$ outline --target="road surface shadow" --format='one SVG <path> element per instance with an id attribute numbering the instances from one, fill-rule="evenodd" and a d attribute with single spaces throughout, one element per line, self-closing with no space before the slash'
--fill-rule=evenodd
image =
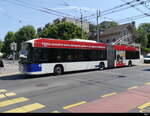
<path id="1" fill-rule="evenodd" d="M 44 77 L 46 77 L 51 76 L 49 74 L 43 75 L 29 75 L 19 74 L 15 74 L 17 75 L 12 75 L 0 77 L 0 80 L 19 80 L 32 79 Z"/>
<path id="2" fill-rule="evenodd" d="M 59 76 L 57 77 L 62 76 L 60 75 L 50 74 L 36 75 L 31 75 L 19 74 L 15 74 L 17 75 L 12 75 L 0 77 L 0 80 L 20 80 L 31 79 L 42 78 L 46 77 L 44 78 L 49 77 L 55 77 Z M 63 75 L 75 74 L 80 73 L 84 73 L 88 72 L 99 71 L 96 69 L 92 70 L 88 70 L 80 71 L 76 71 L 66 72 L 62 74 Z"/>
<path id="3" fill-rule="evenodd" d="M 0 77 L 0 80 L 20 80 L 31 79 L 42 78 L 46 77 L 44 78 L 49 77 L 55 77 L 59 76 L 57 77 L 62 76 L 60 75 L 51 74 L 37 75 L 29 75 L 19 74 L 15 74 L 17 75 L 12 75 Z M 99 71 L 103 71 L 103 70 L 95 69 L 91 69 L 93 70 L 88 70 L 76 71 L 66 72 L 62 74 L 63 75 L 78 74 L 90 72 Z M 124 67 L 117 67 L 115 68 L 105 68 L 104 70 L 115 69 L 122 68 L 126 68 Z M 150 71 L 150 69 L 148 70 L 148 69 L 144 71 Z"/>
<path id="4" fill-rule="evenodd" d="M 149 69 L 145 69 L 141 71 L 150 71 L 150 67 Z"/>

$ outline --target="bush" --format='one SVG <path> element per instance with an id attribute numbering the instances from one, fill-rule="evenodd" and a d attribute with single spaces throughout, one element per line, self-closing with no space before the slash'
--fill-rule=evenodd
<path id="1" fill-rule="evenodd" d="M 142 48 L 142 52 L 149 53 L 150 53 L 150 48 Z"/>

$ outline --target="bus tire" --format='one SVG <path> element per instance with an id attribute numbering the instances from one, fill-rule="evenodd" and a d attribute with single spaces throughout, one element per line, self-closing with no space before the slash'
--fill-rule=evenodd
<path id="1" fill-rule="evenodd" d="M 56 65 L 54 68 L 54 74 L 56 75 L 60 75 L 64 72 L 63 67 L 62 65 Z"/>
<path id="2" fill-rule="evenodd" d="M 105 66 L 104 62 L 101 62 L 99 65 L 99 69 L 102 70 L 104 70 Z"/>
<path id="3" fill-rule="evenodd" d="M 132 61 L 129 61 L 128 64 L 129 67 L 132 67 Z"/>

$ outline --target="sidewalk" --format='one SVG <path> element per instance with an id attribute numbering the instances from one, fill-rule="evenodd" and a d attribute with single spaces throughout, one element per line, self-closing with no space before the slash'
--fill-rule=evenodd
<path id="1" fill-rule="evenodd" d="M 14 61 L 14 62 L 11 60 L 3 60 L 4 66 L 5 67 L 0 67 L 0 77 L 3 76 L 12 75 L 16 74 L 20 74 L 19 70 L 17 69 L 19 68 L 18 65 L 18 61 Z"/>

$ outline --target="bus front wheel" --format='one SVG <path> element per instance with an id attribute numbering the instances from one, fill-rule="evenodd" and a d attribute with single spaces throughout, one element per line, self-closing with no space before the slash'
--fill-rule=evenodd
<path id="1" fill-rule="evenodd" d="M 54 74 L 57 75 L 61 75 L 63 72 L 63 67 L 60 65 L 56 65 L 54 68 Z"/>

